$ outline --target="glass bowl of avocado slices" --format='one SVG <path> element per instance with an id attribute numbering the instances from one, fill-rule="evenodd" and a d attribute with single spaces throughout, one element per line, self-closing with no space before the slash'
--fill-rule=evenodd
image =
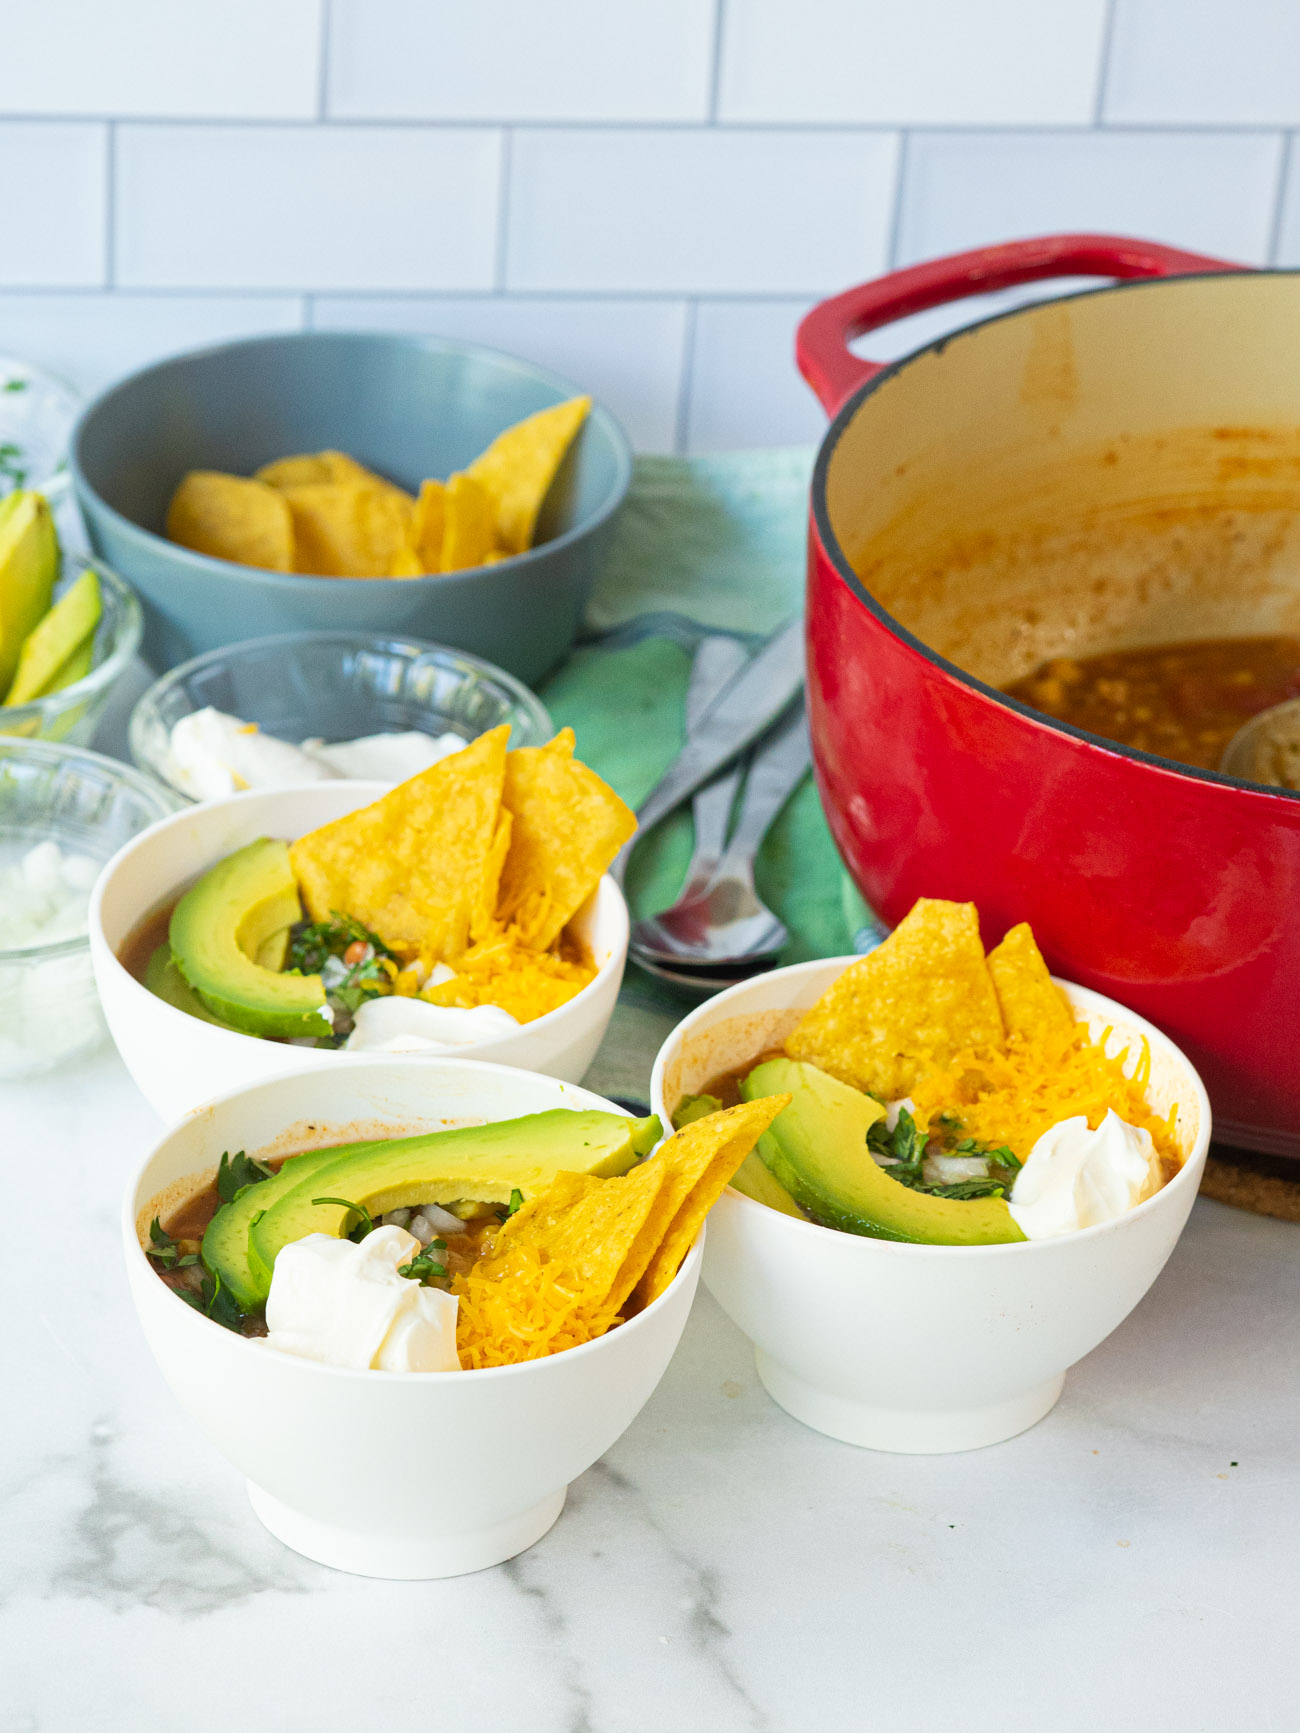
<path id="1" fill-rule="evenodd" d="M 941 1453 L 982 1447 L 1014 1436 L 1051 1412 L 1069 1368 L 1119 1326 L 1161 1271 L 1191 1211 L 1210 1138 L 1210 1103 L 1193 1065 L 1163 1033 L 1115 1001 L 1049 976 L 1025 925 L 984 959 L 973 905 L 917 904 L 968 914 L 967 969 L 945 976 L 934 948 L 906 947 L 907 918 L 872 956 L 824 959 L 777 970 L 717 995 L 681 1022 L 660 1051 L 652 1078 L 652 1110 L 676 1126 L 731 1102 L 784 1093 L 790 1101 L 741 1166 L 711 1214 L 703 1281 L 752 1344 L 759 1376 L 776 1403 L 812 1429 L 860 1446 L 904 1453 Z M 978 1042 L 967 1031 L 930 1067 L 909 1060 L 946 1020 L 988 1018 Z"/>
<path id="2" fill-rule="evenodd" d="M 142 616 L 138 601 L 121 579 L 100 561 L 88 562 L 62 550 L 49 503 L 42 493 L 17 489 L 0 499 L 0 736 L 55 740 L 80 745 L 90 742 L 111 690 L 134 656 L 141 640 Z"/>

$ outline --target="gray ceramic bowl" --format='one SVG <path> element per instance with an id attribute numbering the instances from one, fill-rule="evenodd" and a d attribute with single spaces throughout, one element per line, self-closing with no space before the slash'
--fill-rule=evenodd
<path id="1" fill-rule="evenodd" d="M 420 636 L 485 656 L 530 684 L 560 660 L 572 643 L 613 519 L 630 482 L 631 456 L 623 431 L 605 410 L 595 407 L 547 496 L 538 525 L 538 545 L 521 555 L 481 569 L 420 579 L 333 579 L 261 571 L 197 554 L 167 541 L 161 532 L 169 497 L 186 470 L 209 467 L 245 475 L 280 455 L 336 448 L 413 490 L 424 476 L 444 477 L 465 465 L 512 422 L 579 393 L 580 388 L 538 367 L 485 348 L 438 338 L 387 334 L 312 332 L 249 339 L 182 355 L 127 377 L 91 402 L 74 428 L 69 465 L 93 547 L 134 585 L 145 608 L 145 655 L 159 670 L 237 640 L 310 628 Z"/>

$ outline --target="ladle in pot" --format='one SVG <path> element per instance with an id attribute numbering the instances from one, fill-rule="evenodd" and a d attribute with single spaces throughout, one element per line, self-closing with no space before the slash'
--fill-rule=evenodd
<path id="1" fill-rule="evenodd" d="M 1270 707 L 1251 718 L 1232 738 L 1221 757 L 1219 768 L 1222 773 L 1248 781 L 1300 791 L 1300 697 Z"/>

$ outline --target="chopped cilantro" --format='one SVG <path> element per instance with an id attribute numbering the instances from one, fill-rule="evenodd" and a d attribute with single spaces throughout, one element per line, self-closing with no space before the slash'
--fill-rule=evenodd
<path id="1" fill-rule="evenodd" d="M 423 1281 L 429 1278 L 442 1278 L 448 1274 L 447 1268 L 432 1255 L 446 1250 L 446 1240 L 435 1239 L 409 1262 L 398 1267 L 399 1275 L 414 1280 Z"/>
<path id="2" fill-rule="evenodd" d="M 509 1219 L 521 1208 L 524 1201 L 523 1194 L 519 1188 L 512 1188 L 505 1219 Z"/>
<path id="3" fill-rule="evenodd" d="M 146 1255 L 156 1260 L 162 1268 L 167 1269 L 191 1267 L 198 1262 L 197 1254 L 181 1254 L 175 1241 L 161 1226 L 159 1219 L 156 1215 L 150 1225 L 150 1245 L 146 1250 Z"/>
<path id="4" fill-rule="evenodd" d="M 227 1151 L 221 1155 L 216 1182 L 219 1197 L 223 1203 L 232 1203 L 245 1191 L 255 1184 L 273 1177 L 273 1169 L 240 1151 L 232 1157 Z"/>
<path id="5" fill-rule="evenodd" d="M 340 1197 L 325 1196 L 312 1199 L 313 1205 L 332 1204 L 341 1205 L 360 1218 L 357 1226 L 352 1229 L 347 1237 L 358 1242 L 374 1230 L 375 1224 L 365 1206 Z"/>
<path id="6" fill-rule="evenodd" d="M 920 1132 L 909 1109 L 901 1108 L 892 1133 L 881 1119 L 868 1128 L 867 1143 L 871 1155 L 883 1157 L 885 1169 L 889 1176 L 910 1188 L 926 1194 L 960 1201 L 1005 1196 L 1023 1163 L 1006 1145 L 984 1145 L 969 1137 L 953 1142 L 954 1136 L 964 1128 L 959 1118 L 947 1112 L 937 1116 L 930 1131 Z M 928 1149 L 932 1154 L 955 1155 L 985 1160 L 991 1170 L 987 1177 L 966 1179 L 949 1184 L 929 1183 L 922 1169 Z"/>
<path id="7" fill-rule="evenodd" d="M 241 1314 L 231 1295 L 223 1287 L 219 1274 L 211 1275 L 205 1273 L 199 1295 L 184 1289 L 175 1289 L 181 1299 L 213 1321 L 230 1330 L 239 1333 L 242 1320 Z"/>

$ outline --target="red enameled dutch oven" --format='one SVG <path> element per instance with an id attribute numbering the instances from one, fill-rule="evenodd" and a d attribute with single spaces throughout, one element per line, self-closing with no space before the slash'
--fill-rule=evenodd
<path id="1" fill-rule="evenodd" d="M 987 944 L 1027 918 L 1056 973 L 1109 994 L 1165 1028 L 1203 1070 L 1223 1142 L 1300 1157 L 1300 796 L 1184 767 L 1052 721 L 998 690 L 1050 658 L 1184 640 L 1300 631 L 1300 273 L 1251 271 L 1137 240 L 1069 235 L 1002 246 L 904 270 L 826 301 L 802 322 L 797 362 L 833 419 L 816 467 L 812 496 L 808 592 L 809 695 L 817 775 L 834 836 L 863 895 L 892 923 L 921 895 L 975 901 Z M 847 341 L 899 318 L 968 295 L 1062 275 L 1125 280 L 984 320 L 886 367 L 857 359 Z"/>

